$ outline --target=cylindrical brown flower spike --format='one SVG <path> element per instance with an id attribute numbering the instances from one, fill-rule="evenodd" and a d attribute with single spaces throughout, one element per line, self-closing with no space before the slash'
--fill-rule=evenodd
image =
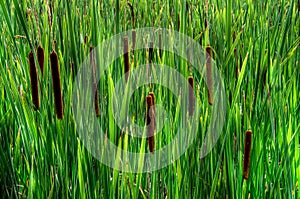
<path id="1" fill-rule="evenodd" d="M 32 101 L 34 105 L 34 109 L 35 111 L 39 109 L 39 101 L 38 84 L 38 77 L 33 54 L 32 51 L 29 53 L 29 57 L 30 73 L 31 88 L 32 96 Z"/>
<path id="2" fill-rule="evenodd" d="M 154 92 L 149 92 L 149 94 L 152 98 L 152 106 L 153 112 L 154 116 L 153 114 L 154 126 L 154 132 L 156 129 L 156 112 L 155 103 L 155 99 Z"/>
<path id="3" fill-rule="evenodd" d="M 57 118 L 61 120 L 62 118 L 63 120 L 63 106 L 61 89 L 60 80 L 60 75 L 58 63 L 58 56 L 56 52 L 55 51 L 52 51 L 51 55 L 50 53 L 50 59 L 52 75 L 52 82 L 54 93 L 54 97 L 56 113 Z"/>
<path id="4" fill-rule="evenodd" d="M 125 77 L 127 83 L 128 80 L 130 67 L 129 62 L 129 51 L 128 38 L 126 35 L 123 40 L 124 44 L 124 61 L 125 69 L 124 73 L 125 71 Z"/>
<path id="5" fill-rule="evenodd" d="M 37 51 L 38 62 L 41 70 L 42 76 L 44 75 L 44 49 L 40 46 L 38 46 Z"/>
<path id="6" fill-rule="evenodd" d="M 208 94 L 208 101 L 211 106 L 213 103 L 213 85 L 212 68 L 212 64 L 211 51 L 211 47 L 206 47 L 206 76 L 207 80 Z"/>
<path id="7" fill-rule="evenodd" d="M 243 174 L 243 178 L 247 180 L 249 175 L 250 163 L 251 144 L 251 140 L 252 132 L 251 130 L 247 130 L 246 133 L 245 137 L 244 150 L 244 157 Z"/>
<path id="8" fill-rule="evenodd" d="M 96 117 L 99 117 L 100 115 L 100 110 L 99 101 L 98 96 L 99 98 L 98 91 L 96 76 L 95 55 L 94 48 L 92 45 L 90 48 L 90 61 L 92 66 L 93 86 L 93 93 L 95 93 L 94 100 L 94 104 L 96 115 Z"/>
<path id="9" fill-rule="evenodd" d="M 149 149 L 152 154 L 154 151 L 154 139 L 155 125 L 154 127 L 155 116 L 153 108 L 150 106 L 153 106 L 153 100 L 150 94 L 146 97 L 147 109 L 146 121 L 147 129 L 147 136 Z"/>
<path id="10" fill-rule="evenodd" d="M 192 76 L 191 76 L 189 77 L 188 78 L 188 84 L 189 82 L 188 93 L 189 98 L 188 103 L 188 111 L 190 116 L 192 116 L 194 112 L 195 99 L 194 98 L 194 80 Z"/>
<path id="11" fill-rule="evenodd" d="M 153 63 L 153 42 L 150 42 L 149 51 L 149 63 Z"/>
<path id="12" fill-rule="evenodd" d="M 163 35 L 159 34 L 159 55 L 161 59 L 162 57 L 162 36 Z"/>
<path id="13" fill-rule="evenodd" d="M 132 51 L 134 55 L 134 53 L 136 42 L 136 30 L 132 30 Z"/>

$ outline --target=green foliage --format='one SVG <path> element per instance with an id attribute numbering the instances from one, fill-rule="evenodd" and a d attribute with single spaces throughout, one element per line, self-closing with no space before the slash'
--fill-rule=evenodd
<path id="1" fill-rule="evenodd" d="M 251 0 L 235 1 L 212 0 L 207 2 L 194 0 L 155 0 L 144 1 L 130 0 L 135 14 L 134 24 L 131 17 L 131 9 L 125 0 L 108 1 L 86 0 L 60 1 L 56 0 L 6 1 L 0 0 L 0 7 L 0 185 L 0 195 L 4 197 L 21 198 L 25 197 L 36 198 L 177 198 L 299 198 L 300 162 L 300 113 L 300 68 L 299 64 L 300 50 L 300 11 L 296 1 L 290 0 L 260 2 Z M 211 108 L 208 103 L 206 86 L 201 76 L 193 71 L 197 101 L 200 105 L 199 129 L 193 145 L 177 160 L 167 167 L 154 172 L 134 174 L 117 171 L 102 164 L 87 151 L 78 137 L 72 109 L 72 93 L 74 78 L 81 64 L 88 55 L 90 46 L 96 46 L 104 40 L 120 32 L 135 28 L 155 26 L 177 30 L 214 49 L 214 56 L 225 85 L 228 109 L 226 123 L 221 134 L 221 138 L 206 158 L 200 159 L 200 148 L 210 121 Z M 131 137 L 115 124 L 111 107 L 113 102 L 115 82 L 122 76 L 123 57 L 111 65 L 105 76 L 101 78 L 98 84 L 101 114 L 99 121 L 109 139 L 119 147 L 129 151 L 144 153 L 148 151 L 146 140 Z M 133 121 L 143 124 L 145 114 L 145 97 L 150 90 L 155 92 L 157 102 L 166 108 L 169 117 L 162 131 L 156 135 L 155 146 L 159 148 L 170 142 L 176 133 L 180 103 L 168 90 L 158 85 L 151 85 L 139 89 L 133 96 L 130 106 Z M 41 108 L 35 113 L 31 99 L 28 53 L 31 49 L 34 53 L 38 45 L 43 46 L 45 53 L 44 78 L 38 66 L 40 99 Z M 58 52 L 64 105 L 64 119 L 60 121 L 56 119 L 49 57 L 51 50 Z M 169 52 L 163 52 L 163 56 L 159 58 L 159 50 L 154 49 L 154 62 L 170 65 L 188 78 L 187 63 Z M 249 180 L 242 180 L 243 164 L 244 137 L 247 129 L 253 130 Z M 130 58 L 134 65 L 148 62 L 148 51 L 138 49 Z M 139 166 L 143 168 L 144 160 L 140 157 Z M 74 72 L 70 66 L 70 62 L 74 62 Z M 236 76 L 236 64 L 240 73 Z M 205 28 L 205 18 L 209 25 Z M 119 149 L 117 158 L 122 155 Z M 83 41 L 87 34 L 87 42 Z"/>

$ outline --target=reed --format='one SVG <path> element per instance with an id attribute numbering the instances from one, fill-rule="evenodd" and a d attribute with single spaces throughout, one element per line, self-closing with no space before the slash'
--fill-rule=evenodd
<path id="1" fill-rule="evenodd" d="M 192 76 L 190 76 L 189 78 L 188 76 L 188 81 L 189 85 L 188 90 L 188 111 L 190 116 L 192 116 L 194 113 L 195 100 L 194 97 L 194 80 Z"/>
<path id="2" fill-rule="evenodd" d="M 58 56 L 56 52 L 54 51 L 52 51 L 50 55 L 50 59 L 52 76 L 52 82 L 54 94 L 54 98 L 55 104 L 56 115 L 59 120 L 62 120 L 63 118 L 63 105 L 61 89 L 60 79 L 60 75 L 58 61 Z"/>
<path id="3" fill-rule="evenodd" d="M 250 162 L 251 143 L 252 137 L 252 132 L 251 130 L 247 130 L 246 133 L 245 137 L 244 150 L 244 155 L 243 172 L 243 178 L 247 180 L 249 176 Z"/>
<path id="4" fill-rule="evenodd" d="M 212 68 L 212 64 L 211 51 L 211 47 L 206 47 L 206 75 L 208 91 L 208 101 L 211 106 L 213 103 L 213 83 Z"/>
<path id="5" fill-rule="evenodd" d="M 124 70 L 126 82 L 128 82 L 129 73 L 130 69 L 129 60 L 129 49 L 128 38 L 126 35 L 123 40 L 124 54 L 124 63 L 125 67 Z"/>
<path id="6" fill-rule="evenodd" d="M 33 51 L 31 51 L 28 56 L 29 57 L 30 73 L 31 88 L 32 96 L 32 102 L 34 105 L 34 110 L 36 111 L 38 110 L 40 105 L 39 102 L 38 84 L 38 76 L 35 64 L 34 56 L 32 52 Z"/>
<path id="7" fill-rule="evenodd" d="M 101 116 L 100 115 L 99 97 L 97 82 L 96 77 L 96 68 L 94 47 L 92 45 L 90 48 L 90 60 L 92 68 L 92 74 L 93 80 L 92 78 L 93 84 L 92 82 L 93 86 L 94 101 L 94 105 L 96 116 L 97 117 Z"/>
<path id="8" fill-rule="evenodd" d="M 147 109 L 146 121 L 147 129 L 147 137 L 149 149 L 151 153 L 154 153 L 154 145 L 155 145 L 154 141 L 155 123 L 155 115 L 153 107 L 153 99 L 151 95 L 149 95 L 146 97 Z"/>
<path id="9" fill-rule="evenodd" d="M 42 75 L 43 77 L 44 75 L 44 49 L 40 46 L 38 46 L 37 51 L 37 55 L 38 61 Z"/>

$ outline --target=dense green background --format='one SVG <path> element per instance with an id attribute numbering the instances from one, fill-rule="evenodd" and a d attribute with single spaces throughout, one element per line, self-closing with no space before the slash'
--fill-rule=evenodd
<path id="1" fill-rule="evenodd" d="M 95 198 L 192 198 L 299 198 L 300 162 L 299 149 L 300 105 L 299 95 L 300 87 L 299 49 L 300 35 L 300 3 L 293 0 L 285 1 L 228 1 L 216 0 L 198 1 L 192 0 L 144 1 L 130 0 L 135 17 L 133 21 L 131 8 L 126 1 L 118 0 L 111 1 L 81 0 L 68 1 L 58 0 L 0 0 L 0 7 L 0 140 L 0 197 L 17 197 L 44 198 L 48 197 Z M 210 118 L 210 107 L 207 101 L 207 90 L 199 74 L 193 74 L 196 85 L 197 101 L 201 104 L 202 114 L 199 120 L 200 128 L 194 143 L 182 157 L 167 167 L 155 172 L 140 174 L 123 173 L 107 167 L 96 160 L 88 153 L 77 136 L 71 105 L 73 80 L 69 62 L 74 62 L 75 72 L 80 64 L 87 56 L 91 45 L 96 46 L 102 41 L 120 32 L 134 28 L 152 26 L 174 29 L 186 34 L 204 46 L 212 46 L 216 62 L 223 78 L 228 102 L 228 112 L 221 138 L 211 153 L 203 159 L 199 159 L 199 149 Z M 121 132 L 114 123 L 111 110 L 107 105 L 115 82 L 122 76 L 123 57 L 111 66 L 105 77 L 100 80 L 99 89 L 101 113 L 99 120 L 108 133 L 109 138 L 132 151 L 140 151 L 141 141 L 127 136 L 120 138 Z M 39 44 L 45 48 L 45 73 L 43 78 L 38 67 L 41 108 L 35 113 L 31 100 L 28 54 L 32 48 L 33 52 Z M 171 119 L 164 129 L 164 134 L 156 137 L 157 147 L 162 146 L 172 138 L 174 131 L 172 121 L 176 121 L 176 113 L 179 109 L 176 99 L 168 90 L 157 86 L 152 87 L 159 102 L 166 106 Z M 56 119 L 55 114 L 49 55 L 54 48 L 58 52 L 64 105 L 64 119 L 60 121 Z M 250 175 L 247 181 L 242 181 L 244 136 L 247 129 L 253 130 Z M 136 111 L 134 116 L 138 122 L 143 121 L 145 106 L 144 100 L 150 87 L 144 87 L 135 93 L 134 99 L 139 99 L 131 105 Z M 153 61 L 170 65 L 177 69 L 185 67 L 186 63 L 170 53 L 165 53 L 161 60 L 156 49 Z M 147 63 L 148 50 L 141 50 L 134 55 L 135 63 Z M 240 76 L 236 77 L 236 66 L 241 70 Z M 187 77 L 189 72 L 180 71 Z M 142 151 L 148 150 L 144 143 Z M 88 39 L 86 44 L 84 40 L 86 34 Z"/>

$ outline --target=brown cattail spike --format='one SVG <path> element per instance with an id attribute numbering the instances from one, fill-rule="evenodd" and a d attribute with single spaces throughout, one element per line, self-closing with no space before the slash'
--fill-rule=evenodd
<path id="1" fill-rule="evenodd" d="M 38 61 L 42 75 L 43 77 L 44 73 L 44 50 L 40 45 L 37 49 L 37 53 Z"/>
<path id="2" fill-rule="evenodd" d="M 206 47 L 206 74 L 208 90 L 208 101 L 211 106 L 213 103 L 213 83 L 212 68 L 212 64 L 211 51 L 211 47 Z"/>
<path id="3" fill-rule="evenodd" d="M 54 50 L 50 55 L 50 59 L 52 75 L 52 81 L 54 93 L 54 97 L 56 113 L 58 119 L 63 119 L 63 106 L 61 89 L 60 80 L 60 75 L 58 63 L 58 56 L 56 52 Z"/>
<path id="4" fill-rule="evenodd" d="M 146 122 L 147 128 L 147 132 L 148 144 L 150 152 L 153 153 L 154 151 L 154 141 L 155 123 L 155 116 L 153 108 L 152 109 L 153 104 L 153 100 L 150 94 L 146 97 L 147 109 Z"/>
<path id="5" fill-rule="evenodd" d="M 149 62 L 152 63 L 153 63 L 153 42 L 150 42 L 149 51 Z"/>
<path id="6" fill-rule="evenodd" d="M 162 36 L 163 35 L 159 34 L 159 55 L 161 59 L 162 57 Z"/>
<path id="7" fill-rule="evenodd" d="M 99 117 L 100 115 L 100 111 L 99 100 L 98 96 L 99 97 L 96 77 L 96 72 L 95 55 L 94 48 L 92 45 L 90 48 L 90 60 L 92 68 L 92 72 L 93 80 L 92 78 L 93 84 L 93 93 L 95 94 L 94 97 L 94 104 L 96 115 L 96 117 Z"/>
<path id="8" fill-rule="evenodd" d="M 190 116 L 192 116 L 194 113 L 195 100 L 194 97 L 194 80 L 192 76 L 190 76 L 189 78 L 188 76 L 188 81 L 189 85 L 188 90 L 188 98 L 189 96 L 188 103 L 188 111 Z"/>
<path id="9" fill-rule="evenodd" d="M 134 53 L 136 42 L 136 30 L 132 30 L 132 51 L 134 55 Z"/>
<path id="10" fill-rule="evenodd" d="M 129 51 L 128 38 L 126 35 L 123 40 L 124 44 L 123 46 L 124 48 L 124 61 L 125 69 L 124 73 L 125 71 L 125 78 L 127 83 L 128 80 L 130 67 L 129 62 Z"/>
<path id="11" fill-rule="evenodd" d="M 32 102 L 34 105 L 34 109 L 35 111 L 39 109 L 39 101 L 38 84 L 38 77 L 33 54 L 32 51 L 29 53 L 29 57 L 30 73 L 31 88 L 32 96 Z"/>
<path id="12" fill-rule="evenodd" d="M 156 112 L 155 103 L 155 99 L 154 92 L 149 92 L 149 94 L 152 98 L 152 106 L 154 115 L 153 120 L 154 118 L 154 130 L 156 130 Z"/>
<path id="13" fill-rule="evenodd" d="M 250 160 L 251 144 L 251 140 L 252 132 L 251 130 L 247 130 L 246 133 L 245 137 L 244 152 L 244 157 L 243 174 L 243 178 L 247 180 L 249 175 L 250 164 Z"/>

